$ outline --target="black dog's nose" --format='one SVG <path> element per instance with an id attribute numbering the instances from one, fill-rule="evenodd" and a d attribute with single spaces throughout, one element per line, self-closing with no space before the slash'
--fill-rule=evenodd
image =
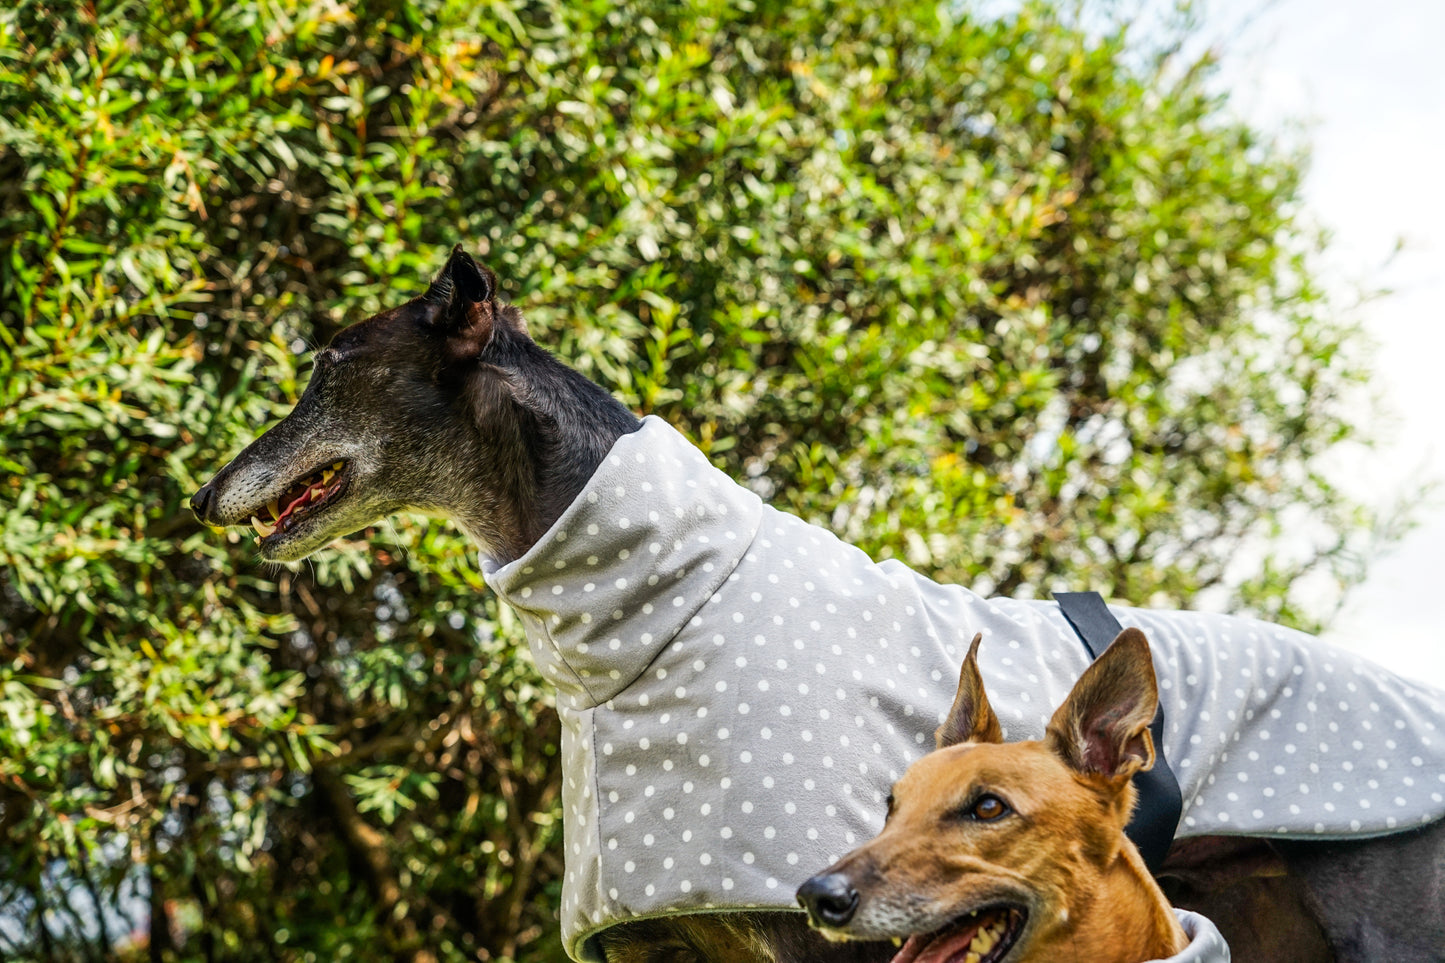
<path id="1" fill-rule="evenodd" d="M 816 926 L 839 927 L 846 925 L 853 916 L 859 903 L 859 895 L 846 876 L 840 873 L 830 873 L 809 878 L 797 891 L 797 900 L 805 909 Z"/>
<path id="2" fill-rule="evenodd" d="M 189 505 L 199 522 L 206 523 L 211 511 L 214 507 L 215 497 L 215 490 L 209 482 L 191 497 Z"/>

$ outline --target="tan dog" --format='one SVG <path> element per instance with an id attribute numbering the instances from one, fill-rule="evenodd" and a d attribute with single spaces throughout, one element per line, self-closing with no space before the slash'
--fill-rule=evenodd
<path id="1" fill-rule="evenodd" d="M 1158 706 L 1156 684 L 1148 643 L 1138 629 L 1126 629 L 1085 672 L 1050 721 L 1043 741 L 1003 744 L 1000 726 L 985 694 L 976 659 L 981 636 L 975 638 L 963 666 L 955 703 L 935 735 L 939 750 L 916 762 L 894 786 L 882 833 L 800 887 L 799 896 L 814 926 L 832 939 L 907 939 L 894 963 L 1043 963 L 1076 959 L 1099 963 L 1132 963 L 1169 958 L 1191 944 L 1182 926 L 1124 830 L 1135 802 L 1131 776 L 1154 765 L 1155 752 L 1148 726 Z"/>

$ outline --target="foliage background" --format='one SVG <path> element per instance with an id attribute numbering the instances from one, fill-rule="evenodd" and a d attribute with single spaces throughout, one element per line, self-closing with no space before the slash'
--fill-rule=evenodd
<path id="1" fill-rule="evenodd" d="M 131 0 L 78 4 L 24 1 L 0 13 L 0 956 L 38 960 L 559 960 L 554 917 L 560 861 L 555 719 L 509 617 L 484 590 L 471 549 L 448 527 L 401 518 L 294 569 L 262 567 L 244 536 L 199 530 L 184 507 L 189 493 L 296 399 L 310 349 L 345 324 L 420 291 L 458 238 L 495 268 L 539 339 L 637 409 L 662 414 L 768 497 L 874 551 L 986 591 L 1024 595 L 1087 585 L 1137 603 L 1186 606 L 1202 600 L 1306 624 L 1290 588 L 1312 573 L 1353 580 L 1372 520 L 1317 474 L 1318 455 L 1356 434 L 1363 378 L 1353 331 L 1323 299 L 1308 266 L 1319 242 L 1298 206 L 1302 160 L 1237 122 L 1207 84 L 1210 62 L 1180 59 L 1186 16 L 1160 41 L 1132 37 L 1127 22 L 1034 4 L 991 19 L 927 2 L 462 2 L 458 0 Z"/>

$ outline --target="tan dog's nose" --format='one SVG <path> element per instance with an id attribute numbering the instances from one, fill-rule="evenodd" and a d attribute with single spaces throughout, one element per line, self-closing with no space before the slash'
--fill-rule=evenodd
<path id="1" fill-rule="evenodd" d="M 804 907 L 816 927 L 843 927 L 852 919 L 859 902 L 859 895 L 847 877 L 839 872 L 814 876 L 801 885 L 796 895 L 798 902 Z"/>

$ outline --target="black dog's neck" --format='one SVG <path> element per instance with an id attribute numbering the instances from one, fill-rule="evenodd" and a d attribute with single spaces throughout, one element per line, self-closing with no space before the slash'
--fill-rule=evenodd
<path id="1" fill-rule="evenodd" d="M 472 490 L 465 499 L 466 508 L 452 513 L 492 561 L 503 565 L 520 557 L 539 541 L 578 496 L 619 437 L 640 429 L 640 420 L 595 383 L 561 363 L 524 335 L 498 338 L 481 359 L 468 384 L 471 414 L 481 445 Z"/>

